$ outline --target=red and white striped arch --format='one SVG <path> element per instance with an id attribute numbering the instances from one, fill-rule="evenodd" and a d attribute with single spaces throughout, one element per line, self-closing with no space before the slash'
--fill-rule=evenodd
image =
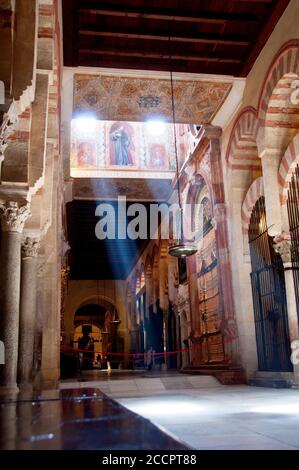
<path id="1" fill-rule="evenodd" d="M 260 96 L 258 108 L 259 126 L 264 125 L 267 127 L 296 127 L 299 119 L 299 114 L 298 107 L 290 105 L 290 95 L 293 90 L 291 87 L 293 81 L 299 74 L 299 41 L 295 40 L 289 42 L 283 46 L 274 59 L 268 71 Z"/>
<path id="2" fill-rule="evenodd" d="M 254 171 L 261 169 L 261 162 L 258 153 L 256 141 L 258 126 L 257 111 L 251 107 L 247 107 L 240 113 L 236 120 L 233 128 L 227 150 L 226 158 L 230 167 L 234 169 Z"/>
<path id="3" fill-rule="evenodd" d="M 257 200 L 262 196 L 264 196 L 264 190 L 263 181 L 262 177 L 258 177 L 260 178 L 255 179 L 249 188 L 243 202 L 241 211 L 241 215 L 242 227 L 243 233 L 248 233 L 249 224 L 252 212 Z"/>
<path id="4" fill-rule="evenodd" d="M 281 204 L 285 204 L 287 199 L 287 192 L 289 187 L 289 183 L 296 166 L 299 162 L 299 132 L 289 145 L 281 161 L 278 174 L 279 187 L 280 191 L 280 196 Z"/>

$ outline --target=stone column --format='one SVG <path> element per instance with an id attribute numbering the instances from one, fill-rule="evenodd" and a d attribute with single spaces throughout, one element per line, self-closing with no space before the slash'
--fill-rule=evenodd
<path id="1" fill-rule="evenodd" d="M 275 242 L 274 247 L 275 251 L 280 254 L 284 267 L 285 284 L 286 290 L 287 305 L 288 323 L 289 328 L 290 344 L 294 341 L 299 340 L 299 328 L 297 311 L 295 291 L 291 258 L 291 242 L 290 235 L 285 233 L 275 238 Z M 299 386 L 299 364 L 293 364 L 295 381 Z"/>
<path id="2" fill-rule="evenodd" d="M 0 379 L 0 384 L 10 389 L 17 389 L 17 372 L 18 350 L 19 320 L 20 286 L 21 260 L 21 244 L 23 227 L 30 213 L 28 205 L 20 206 L 18 202 L 9 201 L 1 205 L 0 211 L 2 234 L 0 260 L 1 273 L 0 274 L 0 340 L 4 341 L 5 349 L 5 356 L 6 362 L 4 366 L 0 366 L 1 370 Z"/>
<path id="3" fill-rule="evenodd" d="M 66 303 L 68 292 L 68 281 L 70 272 L 70 268 L 66 265 L 61 268 L 61 305 L 60 320 L 61 322 L 60 327 L 62 344 L 66 344 L 66 338 L 65 321 Z"/>
<path id="4" fill-rule="evenodd" d="M 281 206 L 280 202 L 278 178 L 277 177 L 279 168 L 280 154 L 276 149 L 266 149 L 262 152 L 261 156 L 263 175 L 265 199 L 266 213 L 269 236 L 276 236 L 281 233 L 282 229 Z"/>
<path id="5" fill-rule="evenodd" d="M 146 270 L 145 276 L 146 282 L 146 315 L 148 319 L 149 317 L 149 309 L 153 302 L 153 281 L 151 268 L 149 265 Z"/>
<path id="6" fill-rule="evenodd" d="M 20 322 L 19 345 L 18 374 L 18 383 L 21 389 L 32 389 L 32 374 L 33 362 L 34 344 L 36 313 L 36 302 L 37 280 L 37 258 L 39 246 L 39 239 L 32 237 L 25 237 L 22 242 L 21 251 L 22 256 L 21 269 L 21 285 L 20 308 Z"/>
<path id="7" fill-rule="evenodd" d="M 36 309 L 34 339 L 33 366 L 33 388 L 36 390 L 40 390 L 41 386 L 41 376 L 42 348 L 42 337 L 44 318 L 46 313 L 45 310 L 45 275 L 44 277 L 45 269 L 45 260 L 43 256 L 39 256 L 37 262 L 37 275 L 36 298 Z"/>

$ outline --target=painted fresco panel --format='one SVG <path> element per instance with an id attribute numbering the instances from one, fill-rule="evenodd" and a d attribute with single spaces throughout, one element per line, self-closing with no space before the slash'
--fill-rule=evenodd
<path id="1" fill-rule="evenodd" d="M 154 135 L 149 132 L 147 125 L 143 122 L 104 121 L 89 119 L 73 119 L 72 124 L 71 153 L 71 170 L 75 170 L 78 177 L 78 170 L 82 171 L 79 176 L 84 177 L 84 170 L 99 170 L 103 169 L 154 171 L 175 171 L 175 158 L 173 124 L 165 124 L 165 131 L 160 135 Z M 186 157 L 188 141 L 188 127 L 180 124 L 177 128 L 178 150 L 179 160 L 183 161 Z"/>

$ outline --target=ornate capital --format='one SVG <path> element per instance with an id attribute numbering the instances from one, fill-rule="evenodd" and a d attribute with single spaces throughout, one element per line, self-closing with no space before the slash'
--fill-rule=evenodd
<path id="1" fill-rule="evenodd" d="M 40 240 L 38 238 L 30 237 L 26 236 L 22 241 L 21 249 L 22 257 L 23 258 L 32 258 L 37 256 L 40 244 Z"/>
<path id="2" fill-rule="evenodd" d="M 284 264 L 291 263 L 292 259 L 291 254 L 291 240 L 286 238 L 276 242 L 274 245 L 274 250 L 278 253 L 279 253 L 281 257 Z"/>
<path id="3" fill-rule="evenodd" d="M 14 201 L 8 201 L 0 205 L 0 216 L 2 224 L 2 231 L 7 232 L 13 232 L 22 233 L 27 218 L 31 216 L 29 207 L 29 203 L 23 206 L 19 206 L 19 203 Z"/>

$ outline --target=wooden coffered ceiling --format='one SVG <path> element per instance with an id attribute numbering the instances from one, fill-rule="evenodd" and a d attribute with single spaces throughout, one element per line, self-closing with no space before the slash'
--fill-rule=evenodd
<path id="1" fill-rule="evenodd" d="M 290 0 L 131 0 L 62 0 L 64 28 L 64 65 L 69 66 L 79 66 L 166 71 L 170 69 L 169 53 L 172 57 L 171 66 L 174 71 L 181 72 L 246 76 Z"/>

